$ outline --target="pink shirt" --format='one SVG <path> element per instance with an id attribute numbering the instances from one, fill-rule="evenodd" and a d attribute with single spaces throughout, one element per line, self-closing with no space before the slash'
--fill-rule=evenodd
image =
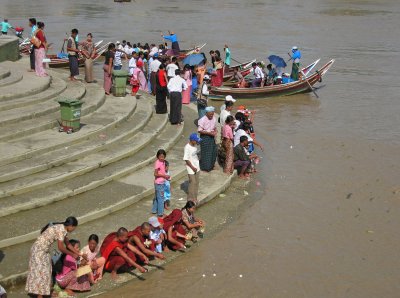
<path id="1" fill-rule="evenodd" d="M 158 174 L 165 175 L 166 173 L 166 171 L 165 162 L 161 161 L 157 159 L 155 163 L 154 169 L 158 171 Z M 165 183 L 165 178 L 161 177 L 157 177 L 156 179 L 155 177 L 155 184 L 161 184 Z"/>
<path id="2" fill-rule="evenodd" d="M 225 124 L 222 129 L 222 135 L 225 139 L 226 138 L 233 140 L 234 138 L 232 129 L 230 125 L 226 124 Z"/>
<path id="3" fill-rule="evenodd" d="M 71 271 L 77 270 L 77 263 L 75 259 L 71 256 L 70 255 L 66 255 L 63 263 L 62 272 L 57 274 L 56 277 L 57 280 L 61 280 L 64 277 Z"/>
<path id="4" fill-rule="evenodd" d="M 214 116 L 210 121 L 207 116 L 203 116 L 198 122 L 198 130 L 199 132 L 203 131 L 210 132 L 214 131 L 216 128 L 216 119 Z"/>

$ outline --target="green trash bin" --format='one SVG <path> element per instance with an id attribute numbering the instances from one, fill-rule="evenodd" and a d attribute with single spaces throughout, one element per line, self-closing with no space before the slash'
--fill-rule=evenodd
<path id="1" fill-rule="evenodd" d="M 80 129 L 81 107 L 83 103 L 82 101 L 74 99 L 67 99 L 63 98 L 58 100 L 59 105 L 60 103 L 61 120 L 59 132 L 64 132 L 71 133 Z"/>
<path id="2" fill-rule="evenodd" d="M 117 97 L 125 97 L 126 95 L 126 90 L 128 75 L 128 71 L 124 70 L 113 70 L 112 75 L 112 82 L 113 80 L 112 91 L 113 95 Z"/>

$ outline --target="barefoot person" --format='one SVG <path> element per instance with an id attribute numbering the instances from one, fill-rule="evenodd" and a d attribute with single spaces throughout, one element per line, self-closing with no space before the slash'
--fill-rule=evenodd
<path id="1" fill-rule="evenodd" d="M 247 178 L 250 175 L 248 174 L 250 171 L 251 159 L 256 157 L 255 153 L 248 156 L 246 148 L 248 145 L 248 137 L 246 136 L 241 136 L 240 138 L 240 142 L 234 149 L 234 166 L 239 172 L 239 177 L 243 179 Z"/>
<path id="2" fill-rule="evenodd" d="M 88 244 L 84 247 L 82 248 L 81 253 L 87 256 L 88 262 L 92 269 L 92 273 L 89 275 L 89 279 L 91 283 L 96 283 L 97 280 L 101 280 L 102 279 L 104 264 L 105 264 L 105 260 L 102 256 L 101 258 L 100 252 L 99 237 L 95 234 L 91 234 L 88 240 Z"/>
<path id="3" fill-rule="evenodd" d="M 90 291 L 90 285 L 89 278 L 88 274 L 82 275 L 84 276 L 77 277 L 78 264 L 76 259 L 70 255 L 63 254 L 61 257 L 63 266 L 61 271 L 56 276 L 56 280 L 58 284 L 61 288 L 65 289 L 69 296 L 75 296 L 75 292 L 83 292 Z M 71 239 L 70 243 L 75 250 L 79 251 L 80 243 L 78 240 Z"/>
<path id="4" fill-rule="evenodd" d="M 217 149 L 215 141 L 215 138 L 217 134 L 216 120 L 214 116 L 215 108 L 210 106 L 205 109 L 206 115 L 201 118 L 198 122 L 198 131 L 200 135 L 201 140 L 200 145 L 201 154 L 200 163 L 200 169 L 208 172 L 213 170 L 215 163 L 217 155 Z"/>
<path id="5" fill-rule="evenodd" d="M 82 42 L 82 49 L 83 47 L 82 53 L 85 57 L 85 81 L 88 83 L 92 83 L 94 79 L 93 72 L 93 59 L 95 58 L 96 54 L 96 49 L 95 47 L 92 39 L 93 37 L 91 33 L 89 33 L 88 32 L 86 41 Z"/>
<path id="6" fill-rule="evenodd" d="M 52 267 L 50 251 L 53 243 L 57 240 L 57 247 L 60 252 L 69 255 L 75 259 L 83 255 L 71 245 L 67 236 L 68 233 L 74 231 L 78 224 L 76 217 L 69 217 L 63 222 L 50 223 L 43 228 L 42 227 L 41 233 L 37 239 L 31 247 L 29 265 L 29 269 L 25 289 L 29 295 L 33 295 L 39 297 L 48 296 L 51 294 L 52 276 Z"/>
<path id="7" fill-rule="evenodd" d="M 180 250 L 185 249 L 186 236 L 186 232 L 182 225 L 183 225 L 182 218 L 182 211 L 178 209 L 174 209 L 169 215 L 164 218 L 164 229 L 167 234 L 167 244 L 170 249 L 175 250 Z"/>
<path id="8" fill-rule="evenodd" d="M 105 54 L 105 61 L 103 67 L 104 77 L 104 81 L 103 86 L 106 95 L 110 95 L 112 83 L 112 76 L 111 78 L 113 65 L 115 50 L 115 44 L 111 42 L 108 46 L 108 50 Z"/>
<path id="9" fill-rule="evenodd" d="M 136 263 L 136 258 L 135 253 L 142 254 L 137 249 L 128 242 L 128 232 L 126 228 L 120 227 L 116 233 L 112 233 L 107 236 L 104 240 L 101 246 L 100 251 L 101 255 L 105 260 L 105 265 L 104 269 L 111 273 L 113 279 L 117 279 L 117 271 L 125 271 L 132 267 L 136 268 L 143 273 L 147 271 L 145 268 Z"/>
<path id="10" fill-rule="evenodd" d="M 196 242 L 199 236 L 199 233 L 201 237 L 202 229 L 204 229 L 205 223 L 205 222 L 197 217 L 196 218 L 194 214 L 196 207 L 195 203 L 191 201 L 188 201 L 182 210 L 182 218 L 183 226 L 187 233 L 186 232 L 187 237 L 186 238 L 191 241 Z M 187 236 L 190 235 L 189 237 Z"/>
<path id="11" fill-rule="evenodd" d="M 136 246 L 145 256 L 150 257 L 162 259 L 165 259 L 164 255 L 155 251 L 155 242 L 150 239 L 151 227 L 149 223 L 148 222 L 144 222 L 141 226 L 136 227 L 133 231 L 129 232 L 129 237 L 130 235 L 129 241 L 132 245 Z"/>
<path id="12" fill-rule="evenodd" d="M 201 141 L 201 140 L 196 133 L 192 133 L 189 138 L 189 142 L 185 145 L 184 150 L 184 155 L 183 159 L 185 162 L 188 175 L 189 184 L 188 188 L 187 201 L 193 201 L 197 203 L 198 190 L 199 184 L 200 172 L 200 168 L 199 161 L 197 153 L 197 146 Z"/>
<path id="13" fill-rule="evenodd" d="M 76 29 L 72 29 L 71 34 L 72 35 L 68 38 L 67 45 L 67 49 L 69 61 L 70 75 L 70 77 L 69 77 L 71 81 L 75 81 L 76 79 L 75 77 L 79 75 L 79 60 L 78 62 L 79 55 L 81 51 L 78 48 L 78 43 L 76 42 L 76 38 L 78 34 L 78 30 Z"/>

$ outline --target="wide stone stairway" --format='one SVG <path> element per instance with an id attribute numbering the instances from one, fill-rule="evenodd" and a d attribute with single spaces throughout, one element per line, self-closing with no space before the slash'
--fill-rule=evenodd
<path id="1" fill-rule="evenodd" d="M 161 148 L 165 149 L 171 166 L 173 185 L 182 185 L 186 178 L 186 171 L 182 159 L 184 146 L 190 133 L 196 130 L 193 121 L 197 114 L 194 109 L 183 107 L 183 113 L 187 121 L 181 126 L 170 126 L 167 115 L 155 114 L 153 97 L 145 95 L 137 99 L 128 95 L 122 98 L 106 97 L 100 85 L 68 81 L 66 72 L 49 70 L 50 77 L 41 78 L 27 71 L 27 61 L 0 63 L 0 277 L 0 284 L 7 287 L 23 282 L 27 274 L 30 247 L 39 234 L 39 229 L 51 221 L 62 221 L 69 216 L 77 216 L 80 227 L 70 236 L 85 242 L 89 234 L 95 233 L 102 237 L 121 226 L 131 229 L 149 217 L 154 190 L 153 181 L 153 167 L 156 151 Z M 60 116 L 58 98 L 78 99 L 84 102 L 82 108 L 81 129 L 73 134 L 60 133 L 58 127 Z M 230 179 L 219 171 L 203 176 L 202 181 L 207 180 L 207 188 L 201 190 L 200 199 L 204 201 L 212 198 L 229 185 Z M 186 200 L 175 200 L 172 207 L 181 207 Z"/>

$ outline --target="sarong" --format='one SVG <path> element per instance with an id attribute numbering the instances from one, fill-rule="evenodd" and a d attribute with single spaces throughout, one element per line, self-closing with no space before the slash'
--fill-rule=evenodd
<path id="1" fill-rule="evenodd" d="M 178 56 L 180 51 L 179 43 L 176 41 L 174 42 L 172 42 L 171 48 L 173 51 L 175 56 Z"/>
<path id="2" fill-rule="evenodd" d="M 293 63 L 292 65 L 292 69 L 291 76 L 290 76 L 292 80 L 297 81 L 299 78 L 299 73 L 300 63 Z"/>
<path id="3" fill-rule="evenodd" d="M 46 54 L 44 48 L 38 48 L 40 49 L 35 49 L 35 69 L 36 75 L 42 77 L 47 76 L 47 74 L 45 70 L 45 64 L 43 63 L 43 59 L 44 59 Z"/>
<path id="4" fill-rule="evenodd" d="M 201 152 L 200 165 L 200 169 L 204 171 L 209 171 L 213 170 L 216 161 L 217 153 L 217 148 L 214 137 L 207 135 L 201 135 L 202 142 L 201 140 L 200 145 Z"/>
<path id="5" fill-rule="evenodd" d="M 74 77 L 79 75 L 79 67 L 78 60 L 77 56 L 70 55 L 68 56 L 69 60 L 69 65 L 70 69 L 71 77 Z"/>
<path id="6" fill-rule="evenodd" d="M 191 92 L 192 86 L 188 86 L 188 88 L 187 89 L 182 91 L 182 104 L 190 104 Z"/>
<path id="7" fill-rule="evenodd" d="M 91 83 L 93 80 L 93 59 L 91 58 L 86 58 L 85 61 L 85 80 L 87 83 Z"/>
<path id="8" fill-rule="evenodd" d="M 168 91 L 166 87 L 157 86 L 156 89 L 156 113 L 159 114 L 165 114 L 168 112 L 167 108 L 167 104 L 166 99 Z"/>
<path id="9" fill-rule="evenodd" d="M 90 291 L 90 283 L 87 275 L 82 276 L 78 278 L 76 276 L 76 271 L 75 270 L 71 271 L 67 274 L 61 279 L 56 281 L 60 286 L 62 288 L 70 289 L 70 290 L 82 292 L 86 291 Z"/>
<path id="10" fill-rule="evenodd" d="M 181 115 L 182 107 L 182 94 L 179 92 L 171 92 L 170 95 L 170 121 L 172 125 L 181 123 L 182 119 L 182 113 Z"/>
<path id="11" fill-rule="evenodd" d="M 150 80 L 151 84 L 151 90 L 153 95 L 157 94 L 156 93 L 156 84 L 157 86 L 156 82 L 157 72 L 151 72 Z"/>
<path id="12" fill-rule="evenodd" d="M 110 93 L 112 84 L 112 76 L 108 74 L 108 65 L 104 64 L 103 66 L 104 74 L 104 81 L 103 86 L 106 93 Z"/>
<path id="13" fill-rule="evenodd" d="M 36 47 L 32 46 L 30 54 L 30 66 L 31 70 L 35 70 L 35 48 Z"/>
<path id="14" fill-rule="evenodd" d="M 233 173 L 234 166 L 233 165 L 234 154 L 233 149 L 233 144 L 232 140 L 228 139 L 229 138 L 224 138 L 222 144 L 224 146 L 226 158 L 225 156 L 224 171 L 224 173 L 228 173 L 229 174 Z"/>

